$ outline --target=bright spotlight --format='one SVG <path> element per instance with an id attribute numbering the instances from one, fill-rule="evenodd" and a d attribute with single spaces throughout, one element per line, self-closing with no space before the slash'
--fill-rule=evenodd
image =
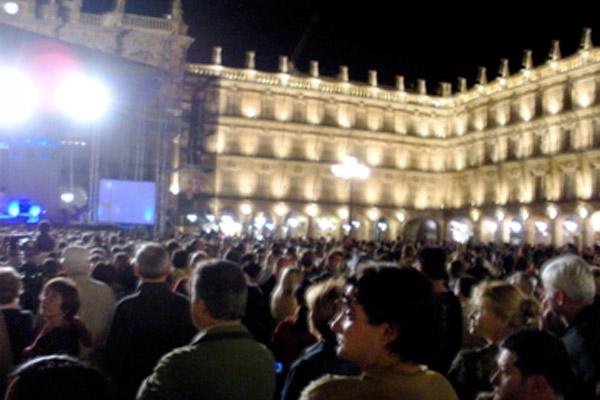
<path id="1" fill-rule="evenodd" d="M 76 120 L 90 122 L 97 121 L 107 112 L 110 102 L 110 94 L 108 89 L 104 84 L 97 80 L 83 75 L 73 75 L 65 80 L 58 89 L 56 101 L 60 110 L 69 115 Z"/>
<path id="2" fill-rule="evenodd" d="M 28 212 L 29 216 L 35 218 L 39 217 L 42 211 L 41 207 L 38 205 L 31 205 Z"/>
<path id="3" fill-rule="evenodd" d="M 569 232 L 571 233 L 575 233 L 576 232 L 578 228 L 578 224 L 574 221 L 570 220 L 565 220 L 563 224 L 565 229 Z"/>
<path id="4" fill-rule="evenodd" d="M 38 95 L 32 80 L 21 72 L 14 69 L 0 67 L 0 126 L 10 126 L 25 122 L 33 113 L 37 107 Z"/>
<path id="5" fill-rule="evenodd" d="M 516 221 L 512 221 L 509 225 L 512 232 L 516 234 L 520 233 L 521 232 L 523 228 L 521 223 Z"/>
<path id="6" fill-rule="evenodd" d="M 75 197 L 73 193 L 69 192 L 65 192 L 67 193 L 62 193 L 60 197 L 63 202 L 68 204 L 72 202 L 73 202 Z"/>
<path id="7" fill-rule="evenodd" d="M 190 223 L 195 223 L 198 219 L 198 215 L 196 214 L 188 214 L 187 213 L 186 218 Z"/>
<path id="8" fill-rule="evenodd" d="M 13 1 L 8 1 L 3 5 L 3 9 L 7 14 L 12 15 L 16 15 L 19 11 L 19 4 Z"/>
<path id="9" fill-rule="evenodd" d="M 20 205 L 18 200 L 13 200 L 8 204 L 7 211 L 8 215 L 14 218 L 18 216 L 20 212 Z"/>
<path id="10" fill-rule="evenodd" d="M 287 224 L 293 229 L 297 228 L 299 226 L 299 222 L 297 218 L 293 218 L 293 217 L 289 219 L 288 218 Z"/>

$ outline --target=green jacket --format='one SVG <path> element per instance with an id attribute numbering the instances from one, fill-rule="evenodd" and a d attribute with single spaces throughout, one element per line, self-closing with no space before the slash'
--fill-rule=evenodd
<path id="1" fill-rule="evenodd" d="M 185 399 L 236 400 L 272 400 L 275 388 L 275 378 L 274 359 L 269 350 L 253 339 L 245 327 L 240 324 L 213 327 L 200 333 L 190 345 L 176 349 L 163 357 L 154 369 L 153 373 L 142 383 L 137 395 L 138 400 L 181 400 Z"/>

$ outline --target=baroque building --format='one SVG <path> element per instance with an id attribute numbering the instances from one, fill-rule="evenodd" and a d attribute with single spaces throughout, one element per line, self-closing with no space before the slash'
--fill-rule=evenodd
<path id="1" fill-rule="evenodd" d="M 600 110 L 597 103 L 600 72 L 600 51 L 592 46 L 590 29 L 584 31 L 580 51 L 562 59 L 558 41 L 553 42 L 547 63 L 534 67 L 529 50 L 525 52 L 522 69 L 510 76 L 507 60 L 502 60 L 498 76 L 488 82 L 485 69 L 480 67 L 478 83 L 468 90 L 464 79 L 459 79 L 457 93 L 451 93 L 451 84 L 442 82 L 438 96 L 427 95 L 426 81 L 418 81 L 416 94 L 405 91 L 404 77 L 396 76 L 396 88 L 378 86 L 376 71 L 370 71 L 367 84 L 349 81 L 348 67 L 342 65 L 338 78 L 320 76 L 318 62 L 312 61 L 308 75 L 296 72 L 285 57 L 281 57 L 278 73 L 256 71 L 253 51 L 247 53 L 246 68 L 229 68 L 221 64 L 221 48 L 215 48 L 211 64 L 187 65 L 189 100 L 194 105 L 191 117 L 200 140 L 203 185 L 183 207 L 197 208 L 201 203 L 218 216 L 229 215 L 247 225 L 257 216 L 278 226 L 282 234 L 338 235 L 347 221 L 350 207 L 358 238 L 409 236 L 431 234 L 440 238 L 460 238 L 471 233 L 484 240 L 592 243 L 599 228 L 598 195 L 600 188 Z M 351 182 L 335 177 L 330 167 L 350 155 L 369 166 L 371 173 L 367 180 Z M 189 191 L 194 180 L 174 174 L 174 182 L 188 179 L 181 189 Z"/>

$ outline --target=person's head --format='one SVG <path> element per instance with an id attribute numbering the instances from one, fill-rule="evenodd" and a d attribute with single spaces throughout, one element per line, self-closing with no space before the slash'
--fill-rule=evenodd
<path id="1" fill-rule="evenodd" d="M 90 255 L 88 249 L 84 247 L 75 245 L 70 245 L 64 249 L 61 261 L 67 275 L 86 275 L 90 273 L 91 266 L 89 259 Z"/>
<path id="2" fill-rule="evenodd" d="M 104 262 L 99 262 L 94 265 L 92 270 L 91 277 L 99 281 L 103 282 L 111 287 L 115 280 L 116 276 L 116 271 L 115 267 L 111 264 Z"/>
<path id="3" fill-rule="evenodd" d="M 39 232 L 46 234 L 50 231 L 50 225 L 49 221 L 45 220 L 43 220 L 38 223 L 38 228 Z"/>
<path id="4" fill-rule="evenodd" d="M 444 249 L 440 247 L 426 246 L 419 251 L 419 263 L 421 272 L 428 278 L 432 280 L 448 280 L 448 275 L 446 269 L 446 255 Z"/>
<path id="5" fill-rule="evenodd" d="M 544 331 L 533 330 L 523 330 L 510 336 L 502 343 L 498 358 L 498 368 L 491 378 L 491 382 L 494 387 L 494 400 L 534 400 L 557 399 L 566 394 L 572 379 L 572 373 L 568 356 L 565 346 L 561 340 L 553 335 Z"/>
<path id="6" fill-rule="evenodd" d="M 517 271 L 508 277 L 507 281 L 521 289 L 525 293 L 531 295 L 535 294 L 536 287 L 536 283 L 535 279 L 531 275 L 526 272 L 522 271 Z"/>
<path id="7" fill-rule="evenodd" d="M 171 259 L 172 264 L 175 269 L 186 269 L 188 266 L 189 254 L 186 250 L 178 249 L 173 252 Z"/>
<path id="8" fill-rule="evenodd" d="M 476 283 L 476 279 L 469 275 L 464 275 L 457 279 L 454 288 L 454 294 L 460 299 L 464 301 L 469 300 L 472 295 L 473 288 Z"/>
<path id="9" fill-rule="evenodd" d="M 565 254 L 549 260 L 542 268 L 542 279 L 544 290 L 544 296 L 543 303 L 544 311 L 552 311 L 564 317 L 569 321 L 573 319 L 581 309 L 593 303 L 596 292 L 593 274 L 591 267 L 581 258 L 572 254 Z"/>
<path id="10" fill-rule="evenodd" d="M 595 286 L 596 290 L 596 296 L 599 296 L 600 294 L 600 267 L 596 266 L 593 266 L 592 269 L 592 273 L 594 277 Z"/>
<path id="11" fill-rule="evenodd" d="M 297 268 L 286 268 L 283 272 L 280 282 L 278 284 L 281 288 L 282 294 L 285 296 L 292 296 L 298 286 L 299 286 L 303 279 L 303 274 L 301 270 Z"/>
<path id="12" fill-rule="evenodd" d="M 330 322 L 337 313 L 339 309 L 340 302 L 343 292 L 343 281 L 330 279 L 313 285 L 306 290 L 305 299 L 309 311 L 308 318 L 310 331 L 317 337 L 324 339 L 332 339 L 336 336 L 331 329 Z"/>
<path id="13" fill-rule="evenodd" d="M 166 277 L 170 272 L 170 262 L 169 253 L 160 244 L 151 242 L 145 244 L 137 251 L 134 264 L 136 273 L 143 279 L 161 279 Z"/>
<path id="14" fill-rule="evenodd" d="M 426 364 L 431 361 L 432 350 L 435 346 L 435 324 L 436 303 L 431 282 L 414 268 L 381 267 L 372 266 L 361 269 L 347 279 L 341 311 L 332 323 L 332 330 L 336 333 L 338 345 L 337 352 L 340 357 L 351 361 L 364 368 L 398 360 L 409 363 Z"/>
<path id="15" fill-rule="evenodd" d="M 74 358 L 64 355 L 50 355 L 29 360 L 17 368 L 11 375 L 5 399 L 10 400 L 108 400 L 113 398 L 107 378 L 98 370 Z"/>
<path id="16" fill-rule="evenodd" d="M 19 275 L 13 268 L 9 267 L 0 267 L 0 305 L 9 304 L 15 301 L 22 292 L 23 290 L 23 285 L 21 279 Z"/>
<path id="17" fill-rule="evenodd" d="M 224 321 L 235 321 L 242 318 L 245 311 L 247 295 L 247 286 L 244 274 L 238 265 L 229 261 L 216 259 L 200 263 L 194 271 L 192 285 L 193 289 L 192 296 L 192 318 L 197 328 L 201 330 Z"/>
<path id="18" fill-rule="evenodd" d="M 536 299 L 525 294 L 515 286 L 509 283 L 500 281 L 482 283 L 475 288 L 472 300 L 473 311 L 470 317 L 469 330 L 471 334 L 482 338 L 491 343 L 496 343 L 511 333 L 528 326 L 536 326 L 540 317 L 540 308 Z"/>
<path id="19" fill-rule="evenodd" d="M 40 300 L 41 310 L 40 314 L 47 320 L 64 318 L 66 320 L 72 319 L 78 312 L 80 305 L 79 291 L 75 283 L 71 279 L 60 277 L 49 280 L 44 286 L 42 291 Z"/>

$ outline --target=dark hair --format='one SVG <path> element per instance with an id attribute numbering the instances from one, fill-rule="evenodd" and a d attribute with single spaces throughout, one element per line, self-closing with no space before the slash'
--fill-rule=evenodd
<path id="1" fill-rule="evenodd" d="M 467 298 L 471 298 L 472 290 L 475 285 L 478 282 L 472 276 L 468 275 L 464 275 L 457 280 L 456 284 L 458 288 L 460 294 Z"/>
<path id="2" fill-rule="evenodd" d="M 169 271 L 170 262 L 169 257 L 169 253 L 161 246 L 157 243 L 150 242 L 143 245 L 137 252 L 135 258 L 135 262 L 137 266 L 139 274 L 144 278 L 151 279 L 158 278 L 166 275 Z"/>
<path id="3" fill-rule="evenodd" d="M 76 315 L 79 309 L 80 305 L 79 291 L 74 281 L 68 278 L 60 277 L 49 280 L 44 286 L 43 291 L 53 291 L 59 294 L 62 298 L 61 309 L 64 315 L 65 319 L 70 320 Z"/>
<path id="4" fill-rule="evenodd" d="M 436 324 L 435 320 L 436 304 L 431 282 L 414 268 L 401 268 L 385 266 L 374 266 L 365 268 L 348 278 L 347 283 L 355 287 L 356 291 L 356 301 L 364 308 L 370 324 L 377 325 L 387 322 L 398 330 L 398 337 L 389 346 L 389 350 L 399 356 L 403 361 L 424 364 L 429 364 L 432 360 L 436 343 Z"/>
<path id="5" fill-rule="evenodd" d="M 6 399 L 11 400 L 36 400 L 40 399 L 51 400 L 109 400 L 113 398 L 107 378 L 98 370 L 74 358 L 63 355 L 51 355 L 33 359 L 19 366 L 11 375 L 11 382 Z"/>
<path id="6" fill-rule="evenodd" d="M 443 248 L 440 247 L 426 246 L 419 252 L 419 259 L 421 270 L 425 276 L 432 280 L 448 280 L 448 275 L 445 267 L 446 261 L 446 254 Z"/>
<path id="7" fill-rule="evenodd" d="M 186 250 L 178 249 L 173 252 L 173 253 L 171 257 L 171 261 L 174 268 L 179 269 L 184 269 L 188 266 L 189 254 Z"/>
<path id="8" fill-rule="evenodd" d="M 111 264 L 103 262 L 99 262 L 95 264 L 92 270 L 91 277 L 99 281 L 103 282 L 111 287 L 115 280 L 116 276 L 116 268 Z"/>
<path id="9" fill-rule="evenodd" d="M 557 394 L 566 394 L 572 382 L 573 376 L 567 351 L 563 342 L 555 336 L 547 332 L 534 329 L 526 329 L 518 332 L 510 336 L 503 342 L 502 347 L 512 352 L 516 355 L 516 360 L 515 365 L 519 370 L 523 376 L 527 377 L 535 375 L 542 375 Z"/>
<path id="10" fill-rule="evenodd" d="M 226 260 L 216 259 L 200 263 L 194 272 L 193 286 L 194 290 L 193 299 L 199 298 L 204 302 L 210 316 L 217 319 L 230 320 L 235 320 L 241 318 L 244 314 L 246 305 L 247 291 L 247 284 L 243 273 L 240 267 L 236 264 Z"/>
<path id="11" fill-rule="evenodd" d="M 259 264 L 254 261 L 247 261 L 246 263 L 242 264 L 242 269 L 245 274 L 251 279 L 254 279 L 258 277 L 261 271 L 261 268 Z"/>

